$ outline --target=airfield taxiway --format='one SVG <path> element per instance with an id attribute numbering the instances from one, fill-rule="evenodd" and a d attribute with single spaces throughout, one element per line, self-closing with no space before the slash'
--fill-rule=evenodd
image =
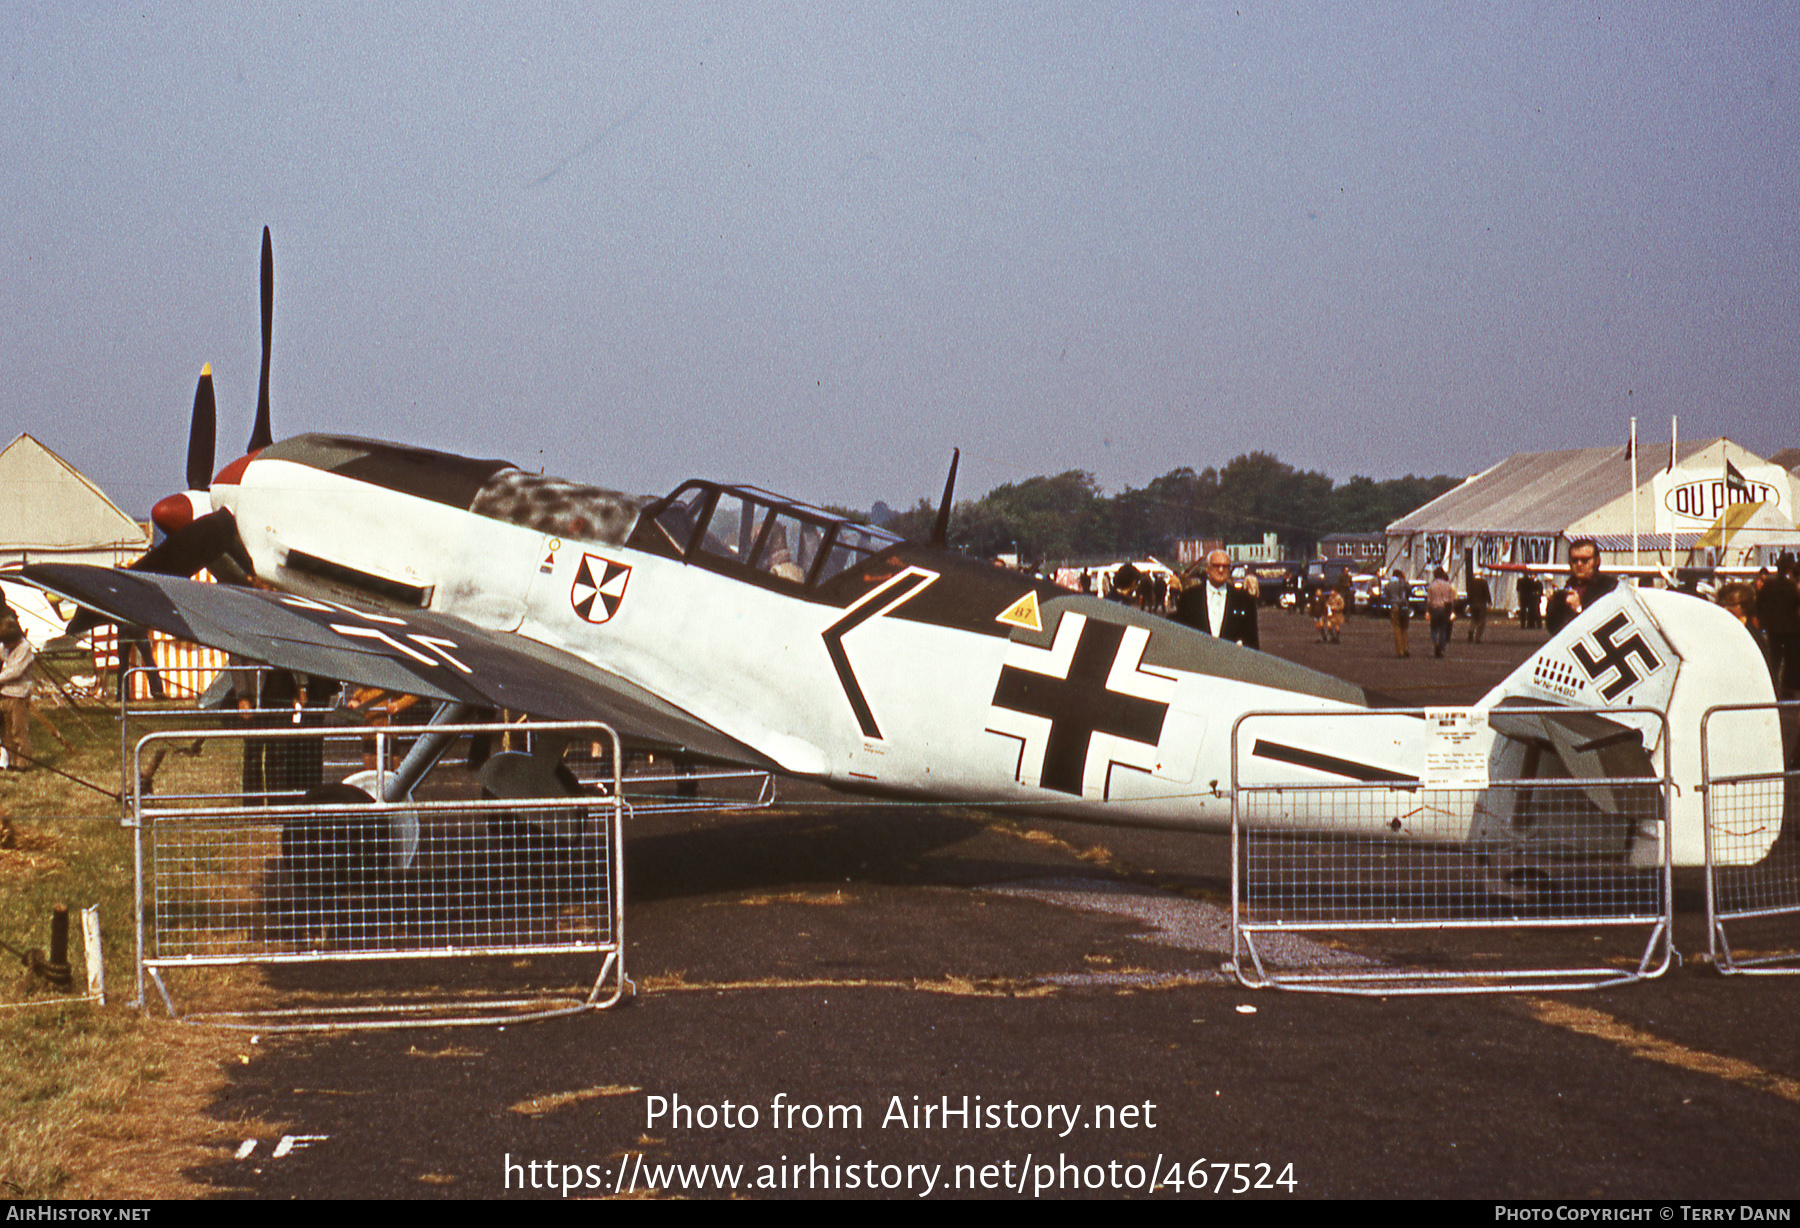
<path id="1" fill-rule="evenodd" d="M 230 1154 L 188 1175 L 231 1197 L 564 1197 L 642 1193 L 729 1196 L 1034 1196 L 1159 1196 L 1486 1198 L 1790 1198 L 1800 1191 L 1800 1058 L 1793 1031 L 1800 984 L 1783 978 L 1725 978 L 1691 956 L 1706 949 L 1696 876 L 1678 879 L 1677 945 L 1690 959 L 1655 982 L 1587 993 L 1377 999 L 1244 990 L 1225 973 L 1228 839 L 1091 827 L 976 811 L 873 804 L 789 788 L 772 812 L 651 816 L 627 830 L 628 967 L 640 993 L 612 1012 L 512 1026 L 249 1040 L 213 1113 L 234 1141 Z M 1302 617 L 1265 612 L 1265 646 L 1417 704 L 1469 702 L 1543 642 L 1507 623 L 1435 660 L 1417 623 L 1413 658 L 1395 660 L 1386 622 L 1353 618 L 1342 645 L 1318 645 Z M 1568 942 L 1570 937 L 1499 933 L 1492 943 Z"/>

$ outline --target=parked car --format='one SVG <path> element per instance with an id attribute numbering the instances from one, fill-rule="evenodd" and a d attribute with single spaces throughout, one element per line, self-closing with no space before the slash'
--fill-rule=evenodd
<path id="1" fill-rule="evenodd" d="M 1319 558 L 1307 563 L 1301 577 L 1299 590 L 1296 600 L 1296 608 L 1304 610 L 1310 602 L 1312 594 L 1320 588 L 1336 588 L 1341 577 L 1355 577 L 1356 565 L 1354 560 Z"/>
<path id="2" fill-rule="evenodd" d="M 1366 609 L 1371 616 L 1387 617 L 1391 611 L 1383 589 L 1386 580 L 1380 580 L 1373 585 Z M 1427 581 L 1416 581 L 1409 584 L 1409 607 L 1413 616 L 1418 617 L 1424 614 Z"/>
<path id="3" fill-rule="evenodd" d="M 1426 613 L 1426 600 L 1429 581 L 1420 580 L 1412 583 L 1410 605 L 1414 617 L 1423 617 Z M 1465 617 L 1467 612 L 1467 595 L 1459 590 L 1455 590 L 1453 605 L 1454 616 L 1458 618 Z"/>
<path id="4" fill-rule="evenodd" d="M 1355 575 L 1356 568 L 1353 560 L 1317 558 L 1310 561 L 1305 565 L 1305 582 L 1309 590 L 1318 587 L 1335 587 L 1340 576 L 1346 574 Z"/>
<path id="5" fill-rule="evenodd" d="M 1376 577 L 1376 581 L 1371 587 L 1367 604 L 1365 608 L 1367 613 L 1372 616 L 1387 617 L 1391 611 L 1384 591 L 1387 577 Z"/>
<path id="6" fill-rule="evenodd" d="M 1244 565 L 1245 570 L 1257 577 L 1259 605 L 1288 605 L 1288 596 L 1292 592 L 1294 579 L 1301 571 L 1301 563 L 1284 560 L 1251 563 Z"/>

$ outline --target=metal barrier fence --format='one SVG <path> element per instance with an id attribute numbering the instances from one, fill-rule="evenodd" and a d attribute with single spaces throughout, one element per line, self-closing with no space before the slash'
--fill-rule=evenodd
<path id="1" fill-rule="evenodd" d="M 1658 976 L 1670 965 L 1672 917 L 1667 723 L 1661 712 L 1638 708 L 1593 710 L 1510 706 L 1497 710 L 1439 709 L 1254 712 L 1233 725 L 1233 969 L 1244 986 L 1380 995 L 1590 988 Z M 1427 765 L 1422 776 L 1382 768 L 1370 748 L 1386 748 L 1389 761 Z"/>
<path id="2" fill-rule="evenodd" d="M 186 1019 L 267 1030 L 491 1022 L 610 1007 L 631 985 L 623 970 L 622 816 L 692 809 L 755 809 L 774 803 L 774 781 L 767 773 L 701 768 L 664 756 L 625 753 L 607 726 L 508 719 L 486 723 L 456 722 L 461 711 L 388 696 L 358 696 L 328 680 L 298 680 L 261 667 L 234 667 L 223 681 L 251 693 L 253 706 L 238 709 L 235 691 L 223 707 L 141 702 L 140 666 L 128 671 L 121 709 L 123 823 L 137 828 L 137 1006 L 152 982 L 172 1015 L 182 1017 L 165 976 L 176 970 L 235 964 L 365 966 L 382 974 L 357 978 L 356 992 L 381 1003 L 344 1005 L 345 988 L 310 988 L 310 1005 L 279 1010 L 188 1012 Z M 601 955 L 602 965 L 585 995 L 511 997 L 491 991 L 495 977 L 445 958 L 564 956 Z M 420 972 L 409 989 L 399 967 Z M 459 996 L 441 1001 L 452 980 Z"/>
<path id="3" fill-rule="evenodd" d="M 390 984 L 347 1006 L 342 985 L 314 985 L 307 1005 L 274 1010 L 191 1013 L 189 1019 L 266 1030 L 488 1022 L 542 1017 L 610 1006 L 625 992 L 620 837 L 623 807 L 617 735 L 604 726 L 550 722 L 450 724 L 408 731 L 416 746 L 484 736 L 598 739 L 608 745 L 613 772 L 602 788 L 565 796 L 491 796 L 508 778 L 494 764 L 528 775 L 551 757 L 497 751 L 474 773 L 465 758 L 407 783 L 406 763 L 389 767 L 396 730 L 238 724 L 259 714 L 215 716 L 234 728 L 181 727 L 139 735 L 127 766 L 128 823 L 136 829 L 138 1004 L 147 975 L 173 1017 L 182 1018 L 164 976 L 172 971 L 224 965 L 311 965 L 454 958 L 597 955 L 602 961 L 585 996 L 510 995 L 479 975 L 448 1000 L 413 1000 Z M 327 783 L 327 763 L 364 767 L 340 783 Z"/>
<path id="4" fill-rule="evenodd" d="M 1708 709 L 1700 722 L 1706 845 L 1706 901 L 1710 956 L 1718 969 L 1727 974 L 1800 974 L 1800 938 L 1789 919 L 1800 913 L 1800 771 L 1781 768 L 1781 757 L 1763 765 L 1765 770 L 1745 772 L 1744 748 L 1772 743 L 1785 749 L 1794 739 L 1792 727 L 1800 715 L 1800 702 L 1723 705 Z M 1727 936 L 1728 922 L 1736 938 Z"/>

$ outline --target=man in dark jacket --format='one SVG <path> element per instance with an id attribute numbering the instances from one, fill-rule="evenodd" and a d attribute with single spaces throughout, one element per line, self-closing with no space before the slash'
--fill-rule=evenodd
<path id="1" fill-rule="evenodd" d="M 1541 625 L 1541 615 L 1542 583 L 1534 574 L 1526 573 L 1520 577 L 1516 589 L 1519 605 L 1520 628 L 1525 629 L 1539 629 Z"/>
<path id="2" fill-rule="evenodd" d="M 1492 603 L 1491 589 L 1486 578 L 1477 573 L 1469 582 L 1467 601 L 1469 618 L 1468 641 L 1472 643 L 1481 643 L 1489 610 Z"/>
<path id="3" fill-rule="evenodd" d="M 1551 594 L 1546 614 L 1547 630 L 1554 635 L 1586 609 L 1617 586 L 1617 578 L 1599 573 L 1599 549 L 1593 540 L 1584 538 L 1576 541 L 1570 546 L 1569 559 L 1571 578 L 1569 584 Z"/>
<path id="4" fill-rule="evenodd" d="M 1126 562 L 1117 568 L 1112 577 L 1108 599 L 1119 603 L 1141 608 L 1142 604 L 1140 590 L 1140 585 L 1143 575 L 1132 563 Z"/>
<path id="5" fill-rule="evenodd" d="M 1755 617 L 1762 631 L 1773 684 L 1780 699 L 1783 691 L 1800 689 L 1800 588 L 1796 587 L 1796 566 L 1792 557 L 1782 558 L 1779 568 L 1766 578 L 1755 600 Z"/>
<path id="6" fill-rule="evenodd" d="M 1177 608 L 1176 620 L 1205 633 L 1255 649 L 1259 648 L 1255 602 L 1245 592 L 1231 587 L 1229 581 L 1230 565 L 1229 556 L 1223 551 L 1214 551 L 1207 557 L 1205 581 L 1185 586 Z"/>

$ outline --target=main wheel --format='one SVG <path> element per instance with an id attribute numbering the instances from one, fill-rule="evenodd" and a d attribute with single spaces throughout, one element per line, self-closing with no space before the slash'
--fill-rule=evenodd
<path id="1" fill-rule="evenodd" d="M 284 868 L 295 885 L 317 891 L 345 890 L 376 880 L 392 860 L 392 842 L 388 822 L 382 815 L 333 814 L 302 814 L 288 819 L 282 830 L 281 847 Z M 375 804 L 368 792 L 344 782 L 316 787 L 305 794 L 302 803 L 335 806 Z"/>

